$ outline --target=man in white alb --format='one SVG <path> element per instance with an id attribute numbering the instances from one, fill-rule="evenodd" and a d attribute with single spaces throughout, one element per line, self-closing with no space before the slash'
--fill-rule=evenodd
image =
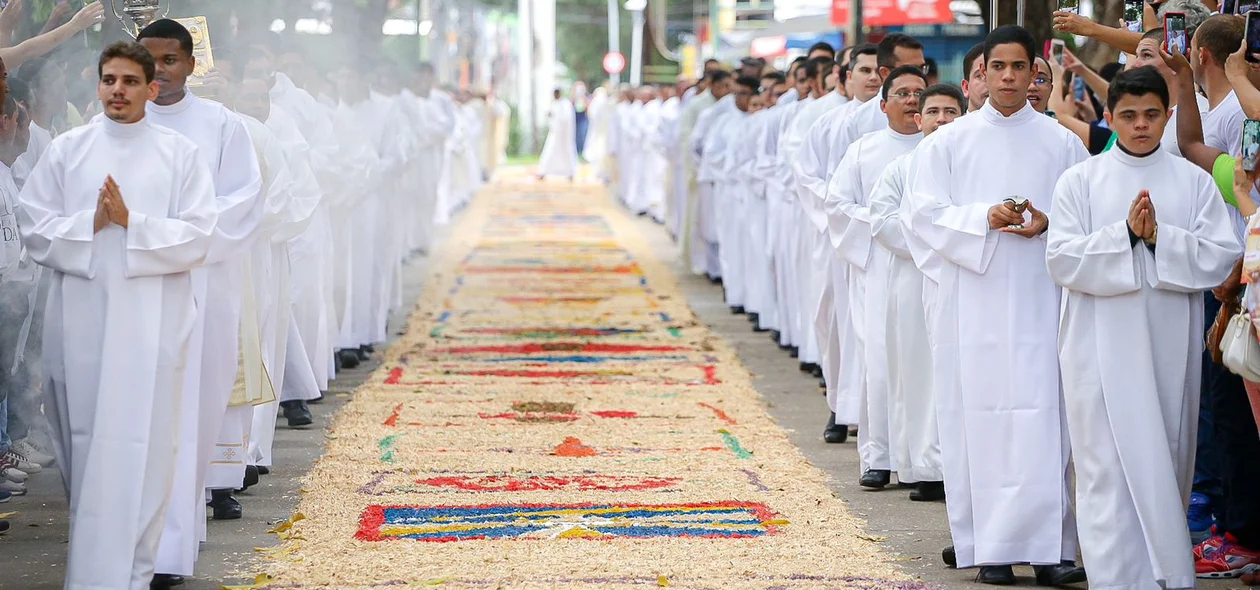
<path id="1" fill-rule="evenodd" d="M 252 143 L 242 119 L 217 102 L 201 99 L 187 90 L 186 81 L 195 68 L 192 37 L 180 23 L 165 18 L 148 25 L 138 37 L 157 63 L 159 95 L 147 105 L 147 118 L 152 124 L 170 128 L 198 144 L 198 154 L 212 173 L 219 215 L 205 265 L 193 271 L 193 284 L 199 312 L 192 343 L 180 421 L 180 460 L 157 571 L 174 576 L 191 576 L 205 528 L 203 487 L 212 490 L 214 517 L 221 519 L 240 518 L 241 508 L 230 493 L 244 484 L 246 448 L 241 447 L 240 427 L 249 420 L 227 419 L 227 413 L 252 415 L 252 406 L 228 407 L 237 372 L 240 316 L 243 303 L 242 261 L 252 247 L 264 213 L 261 173 Z"/>
<path id="2" fill-rule="evenodd" d="M 921 143 L 910 169 L 910 223 L 915 235 L 943 259 L 932 332 L 936 392 L 948 510 L 958 568 L 981 566 L 978 581 L 989 584 L 1014 584 L 1013 563 L 1034 564 L 1038 583 L 1049 585 L 1083 582 L 1086 573 L 1072 565 L 1076 551 L 1075 521 L 1070 506 L 1067 483 L 1069 450 L 1060 393 L 1058 355 L 1059 291 L 1043 264 L 1047 215 L 1054 183 L 1065 170 L 1088 157 L 1078 138 L 1028 105 L 1027 94 L 1034 71 L 1035 42 L 1025 29 L 1010 25 L 997 28 L 985 40 L 986 79 L 990 98 L 981 109 L 936 132 Z M 1023 216 L 1015 207 L 1027 203 Z"/>
<path id="3" fill-rule="evenodd" d="M 1104 587 L 1194 588 L 1196 572 L 1185 517 L 1193 476 L 1203 340 L 1202 293 L 1226 281 L 1242 248 L 1232 229 L 1228 211 L 1209 173 L 1159 147 L 1169 116 L 1169 89 L 1160 73 L 1149 66 L 1120 73 L 1110 84 L 1106 119 L 1118 136 L 1116 148 L 1067 170 L 1056 186 L 1045 254 L 1051 277 L 1065 289 L 1060 351 L 1066 409 L 1077 481 L 1076 506 L 1082 554 L 1093 585 Z"/>
<path id="4" fill-rule="evenodd" d="M 935 280 L 917 267 L 911 242 L 914 237 L 906 231 L 902 211 L 909 164 L 915 154 L 911 151 L 897 158 L 885 168 L 870 195 L 871 230 L 875 240 L 892 254 L 887 274 L 888 300 L 882 320 L 886 328 L 884 352 L 889 376 L 889 413 L 899 481 L 917 482 L 909 497 L 913 501 L 936 501 L 945 499 L 935 401 L 931 379 L 932 360 L 927 327 L 927 309 L 931 300 L 926 281 Z M 947 84 L 937 84 L 924 89 L 915 119 L 924 137 L 929 136 L 942 126 L 950 123 L 966 112 L 967 99 L 957 87 Z"/>
<path id="5" fill-rule="evenodd" d="M 100 56 L 98 96 L 105 106 L 104 116 L 55 138 L 27 180 L 20 198 L 19 223 L 24 243 L 32 259 L 54 271 L 45 320 L 46 409 L 56 434 L 58 455 L 71 504 L 70 539 L 65 588 L 72 590 L 110 589 L 147 590 L 151 583 L 176 467 L 181 392 L 197 310 L 190 271 L 202 264 L 211 248 L 218 215 L 212 176 L 193 142 L 146 119 L 145 102 L 158 94 L 153 57 L 139 44 L 124 42 L 109 46 Z"/>
<path id="6" fill-rule="evenodd" d="M 548 134 L 543 147 L 537 176 L 541 179 L 550 176 L 562 177 L 571 180 L 576 176 L 578 163 L 575 134 L 575 113 L 573 104 L 558 89 L 553 92 L 553 103 L 551 107 Z"/>

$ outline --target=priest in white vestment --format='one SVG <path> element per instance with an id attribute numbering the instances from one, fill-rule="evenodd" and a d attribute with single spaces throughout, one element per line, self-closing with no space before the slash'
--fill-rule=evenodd
<path id="1" fill-rule="evenodd" d="M 884 170 L 870 194 L 869 203 L 872 235 L 876 242 L 891 253 L 887 275 L 887 303 L 882 321 L 886 331 L 884 354 L 888 368 L 889 405 L 892 439 L 890 444 L 898 470 L 898 481 L 918 482 L 908 498 L 914 501 L 936 501 L 945 499 L 935 403 L 931 379 L 932 361 L 926 322 L 925 281 L 929 280 L 916 266 L 901 212 L 910 160 L 915 153 L 911 151 L 897 157 Z M 937 84 L 925 89 L 919 100 L 919 111 L 915 117 L 924 138 L 965 113 L 967 100 L 955 86 Z M 877 296 L 869 290 L 867 298 Z"/>
<path id="2" fill-rule="evenodd" d="M 159 94 L 152 57 L 138 44 L 123 41 L 104 50 L 98 96 L 105 104 L 105 115 L 54 140 L 29 177 L 20 198 L 18 214 L 23 241 L 32 259 L 54 271 L 44 327 L 45 396 L 70 503 L 70 538 L 65 587 L 70 590 L 116 589 L 146 590 L 150 587 L 176 469 L 181 407 L 190 342 L 198 313 L 190 271 L 203 263 L 211 249 L 218 210 L 212 175 L 193 141 L 145 119 L 145 102 Z"/>
<path id="3" fill-rule="evenodd" d="M 1081 548 L 1091 585 L 1112 588 L 1194 588 L 1196 574 L 1185 518 L 1194 470 L 1204 326 L 1202 293 L 1225 282 L 1242 251 L 1225 205 L 1209 173 L 1159 147 L 1169 113 L 1169 88 L 1155 68 L 1146 67 L 1119 74 L 1109 88 L 1107 120 L 1118 136 L 1116 148 L 1067 170 L 1056 186 L 1045 254 L 1051 277 L 1066 290 L 1059 342 L 1066 411 L 1076 474 L 1076 506 Z"/>
<path id="4" fill-rule="evenodd" d="M 729 72 L 718 70 L 709 75 L 709 101 L 702 94 L 694 100 L 705 102 L 698 105 L 700 109 L 688 133 L 685 119 L 679 141 L 685 142 L 687 161 L 693 164 L 694 176 L 684 202 L 680 204 L 680 250 L 683 260 L 694 274 L 708 275 L 708 249 L 706 240 L 700 228 L 705 193 L 709 190 L 701 179 L 702 171 L 702 153 L 705 136 L 709 131 L 713 119 L 733 109 L 733 97 L 728 99 L 733 89 L 734 81 Z M 717 277 L 710 276 L 711 281 Z"/>
<path id="5" fill-rule="evenodd" d="M 992 584 L 1016 583 L 1011 564 L 1028 563 L 1037 567 L 1038 581 L 1050 585 L 1083 582 L 1085 571 L 1071 566 L 1076 554 L 1075 522 L 1068 497 L 1068 443 L 1060 390 L 1058 354 L 1059 290 L 1046 271 L 1044 236 L 1053 185 L 1064 171 L 1088 157 L 1078 138 L 1029 106 L 1026 95 L 1033 75 L 1034 40 L 1025 29 L 1010 25 L 997 28 L 986 39 L 986 77 L 991 98 L 982 109 L 947 126 L 921 142 L 911 166 L 909 198 L 913 232 L 943 259 L 933 318 L 932 336 L 937 398 L 948 512 L 958 568 L 981 566 L 979 581 Z M 1009 198 L 1025 199 L 1031 204 L 1023 217 L 1003 201 Z"/>
<path id="6" fill-rule="evenodd" d="M 795 120 L 802 110 L 824 94 L 826 73 L 836 67 L 831 59 L 815 58 L 807 61 L 797 72 L 798 100 L 786 106 L 779 118 L 778 130 L 766 136 L 766 145 L 759 150 L 763 155 L 768 172 L 767 197 L 771 223 L 768 238 L 772 244 L 776 299 L 780 321 L 779 344 L 797 356 L 803 343 L 798 291 L 799 279 L 797 275 L 796 252 L 799 247 L 799 233 L 795 230 L 797 187 L 791 158 L 785 156 L 785 150 L 799 148 L 799 139 L 791 143 L 787 140 L 795 127 Z"/>
<path id="7" fill-rule="evenodd" d="M 702 91 L 683 103 L 675 139 L 676 144 L 675 151 L 679 154 L 677 166 L 682 179 L 669 195 L 667 226 L 679 245 L 681 257 L 688 267 L 692 267 L 690 244 L 692 237 L 689 227 L 690 221 L 687 208 L 696 189 L 695 179 L 698 163 L 693 156 L 690 139 L 701 114 L 714 104 L 716 100 L 711 90 L 711 77 L 706 76 L 696 87 L 702 87 Z M 724 83 L 719 85 L 724 87 L 720 92 L 726 92 Z"/>
<path id="8" fill-rule="evenodd" d="M 540 179 L 550 176 L 562 177 L 571 180 L 577 175 L 578 159 L 575 136 L 576 124 L 576 115 L 573 104 L 558 89 L 553 92 L 553 103 L 551 107 L 548 132 L 541 155 L 537 174 Z"/>
<path id="9" fill-rule="evenodd" d="M 793 163 L 797 186 L 791 230 L 799 234 L 794 252 L 797 279 L 796 294 L 801 324 L 802 343 L 799 356 L 802 369 L 824 377 L 829 416 L 823 435 L 826 442 L 839 443 L 847 441 L 849 424 L 858 424 L 860 404 L 860 387 L 850 387 L 852 394 L 842 395 L 843 376 L 852 384 L 860 384 L 860 374 L 842 376 L 839 369 L 842 362 L 841 326 L 849 323 L 845 267 L 841 265 L 827 236 L 827 220 L 822 205 L 825 200 L 826 188 L 839 163 L 838 157 L 833 162 L 830 153 L 830 133 L 855 109 L 878 94 L 881 82 L 876 65 L 876 47 L 868 44 L 854 49 L 849 67 L 842 75 L 844 90 L 838 88 L 804 109 L 795 124 L 800 146 Z"/>
<path id="10" fill-rule="evenodd" d="M 690 139 L 692 154 L 697 163 L 697 192 L 693 203 L 689 201 L 689 213 L 687 217 L 689 223 L 692 270 L 694 274 L 702 274 L 714 281 L 721 278 L 718 236 L 714 207 L 713 193 L 720 175 L 720 169 L 714 167 L 719 163 L 718 154 L 710 154 L 706 151 L 720 145 L 722 122 L 728 115 L 738 112 L 735 104 L 734 83 L 728 78 L 723 82 L 724 88 L 730 88 L 730 93 L 724 95 L 700 116 Z"/>
<path id="11" fill-rule="evenodd" d="M 850 316 L 847 322 L 836 322 L 852 335 L 841 339 L 842 346 L 854 346 L 856 355 L 841 354 L 841 377 L 854 372 L 862 379 L 859 424 L 859 455 L 864 471 L 858 482 L 865 487 L 881 488 L 889 483 L 891 471 L 897 471 L 889 411 L 888 370 L 885 354 L 885 318 L 889 293 L 887 276 L 892 254 L 875 240 L 871 226 L 870 195 L 884 169 L 895 158 L 914 149 L 922 137 L 914 118 L 918 110 L 919 96 L 928 84 L 920 66 L 912 65 L 895 68 L 883 83 L 881 104 L 885 119 L 885 128 L 863 136 L 845 148 L 845 154 L 829 183 L 824 206 L 828 220 L 829 242 L 836 245 L 841 264 L 847 264 L 847 298 Z M 899 474 L 899 483 L 917 483 Z M 862 111 L 876 99 L 871 99 L 857 109 Z M 845 123 L 852 122 L 856 112 Z"/>
<path id="12" fill-rule="evenodd" d="M 228 408 L 238 365 L 240 312 L 243 304 L 242 262 L 254 243 L 264 212 L 261 174 L 253 146 L 241 118 L 218 103 L 199 98 L 186 90 L 185 83 L 195 66 L 191 36 L 181 24 L 164 18 L 141 30 L 140 42 L 154 55 L 160 88 L 159 96 L 146 106 L 148 121 L 174 130 L 198 144 L 198 154 L 212 173 L 219 215 L 205 265 L 193 270 L 192 278 L 199 311 L 192 341 L 181 410 L 179 463 L 158 564 L 160 574 L 191 576 L 199 544 L 205 538 L 204 489 L 212 489 L 217 516 L 230 519 L 240 517 L 240 507 L 230 493 L 243 485 L 246 449 L 239 446 L 240 433 L 223 433 L 222 428 L 244 423 L 238 419 L 226 419 L 227 413 L 251 413 L 251 408 Z"/>
<path id="13" fill-rule="evenodd" d="M 775 331 L 780 329 L 778 306 L 775 296 L 775 284 L 772 241 L 773 231 L 769 198 L 771 178 L 774 172 L 773 161 L 764 151 L 777 141 L 768 137 L 777 134 L 783 111 L 795 101 L 795 93 L 785 99 L 786 78 L 779 75 L 763 79 L 763 85 L 770 84 L 761 91 L 767 107 L 754 115 L 751 131 L 746 144 L 742 147 L 746 155 L 741 171 L 749 186 L 745 217 L 744 275 L 748 292 L 748 311 L 755 315 L 755 329 L 759 331 Z M 779 343 L 779 335 L 772 334 L 774 341 Z"/>

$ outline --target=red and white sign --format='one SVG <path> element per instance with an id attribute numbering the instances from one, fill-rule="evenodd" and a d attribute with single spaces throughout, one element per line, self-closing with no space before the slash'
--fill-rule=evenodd
<path id="1" fill-rule="evenodd" d="M 619 74 L 625 69 L 626 63 L 626 59 L 621 53 L 612 52 L 605 55 L 602 62 L 604 70 L 609 74 Z"/>
<path id="2" fill-rule="evenodd" d="M 864 0 L 862 5 L 864 26 L 892 26 L 949 24 L 954 22 L 954 16 L 950 6 L 951 0 Z M 832 0 L 830 22 L 837 27 L 842 27 L 848 24 L 850 0 Z"/>

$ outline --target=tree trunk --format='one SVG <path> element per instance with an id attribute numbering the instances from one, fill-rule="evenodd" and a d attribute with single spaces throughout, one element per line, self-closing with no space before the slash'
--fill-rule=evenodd
<path id="1" fill-rule="evenodd" d="M 1100 68 L 1107 63 L 1117 60 L 1117 50 L 1101 42 L 1090 40 L 1076 53 L 1081 61 L 1096 70 Z M 1123 0 L 1095 0 L 1094 21 L 1109 26 L 1117 26 L 1123 17 L 1124 5 Z"/>
<path id="2" fill-rule="evenodd" d="M 1052 25 L 1052 14 L 1058 3 L 1054 0 L 1025 0 L 1025 16 L 1024 25 L 1040 44 L 1053 36 Z M 998 17 L 996 21 L 998 25 L 1017 24 L 1017 0 L 998 0 Z M 980 6 L 982 16 L 986 25 L 991 25 L 993 17 L 990 13 L 990 7 L 989 0 L 977 0 Z"/>

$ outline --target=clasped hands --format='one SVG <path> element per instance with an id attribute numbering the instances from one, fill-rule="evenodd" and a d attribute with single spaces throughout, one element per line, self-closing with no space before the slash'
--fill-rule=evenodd
<path id="1" fill-rule="evenodd" d="M 112 176 L 107 175 L 104 185 L 100 189 L 94 221 L 94 233 L 98 232 L 112 223 L 125 228 L 129 227 L 129 211 L 123 199 L 119 188 Z"/>
<path id="2" fill-rule="evenodd" d="M 1141 190 L 1131 204 L 1127 219 L 1128 228 L 1135 235 L 1149 245 L 1155 245 L 1157 233 L 1157 224 L 1154 207 L 1151 201 L 1149 191 Z"/>
<path id="3" fill-rule="evenodd" d="M 1006 202 L 991 207 L 988 212 L 989 229 L 1012 234 L 1031 239 L 1039 236 L 1048 229 L 1048 217 L 1042 212 L 1034 207 L 1030 199 L 1025 207 L 1031 218 L 1026 224 L 1023 215 L 1016 211 L 1012 203 Z"/>

